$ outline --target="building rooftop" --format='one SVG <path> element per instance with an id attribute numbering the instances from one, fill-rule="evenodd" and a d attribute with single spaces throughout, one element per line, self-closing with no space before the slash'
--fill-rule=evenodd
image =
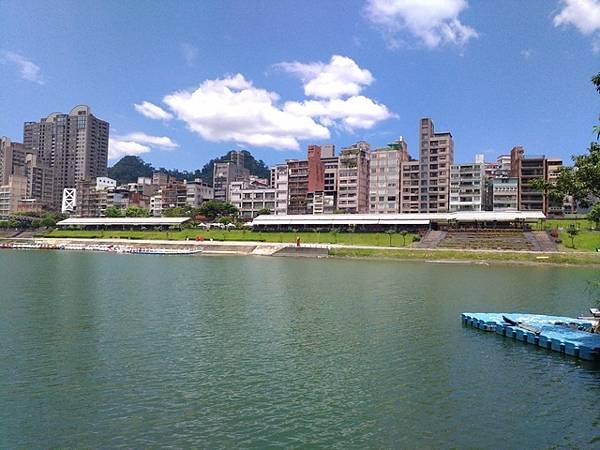
<path id="1" fill-rule="evenodd" d="M 260 215 L 253 220 L 252 225 L 320 225 L 363 225 L 367 224 L 378 225 L 426 225 L 432 222 L 447 222 L 451 221 L 464 222 L 511 222 L 520 220 L 529 221 L 535 221 L 546 218 L 542 211 L 505 211 L 500 212 L 486 211 L 479 212 L 422 213 L 396 214 L 334 214 L 304 215 Z"/>

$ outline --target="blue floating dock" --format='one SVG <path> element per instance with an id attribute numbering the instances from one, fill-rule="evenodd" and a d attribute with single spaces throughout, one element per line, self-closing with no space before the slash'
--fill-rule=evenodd
<path id="1" fill-rule="evenodd" d="M 464 325 L 473 327 L 485 331 L 492 332 L 543 348 L 590 361 L 600 361 L 600 334 L 595 334 L 560 324 L 566 324 L 584 328 L 591 328 L 592 324 L 590 321 L 566 317 L 515 313 L 461 313 L 461 319 Z M 513 321 L 528 326 L 524 328 L 517 325 L 511 325 L 503 320 L 503 315 Z M 537 328 L 540 332 L 538 333 L 525 329 L 531 327 Z"/>

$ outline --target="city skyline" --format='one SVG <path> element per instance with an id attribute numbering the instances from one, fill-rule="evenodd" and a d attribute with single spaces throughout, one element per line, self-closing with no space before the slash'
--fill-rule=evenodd
<path id="1" fill-rule="evenodd" d="M 4 1 L 0 7 L 3 35 L 0 57 L 0 82 L 6 86 L 0 118 L 0 133 L 20 143 L 25 121 L 37 121 L 56 110 L 66 111 L 76 104 L 90 104 L 95 115 L 111 123 L 111 165 L 126 153 L 136 154 L 158 166 L 193 169 L 233 148 L 245 148 L 271 166 L 288 158 L 302 158 L 309 144 L 334 143 L 338 149 L 364 139 L 376 149 L 404 135 L 411 157 L 419 155 L 418 122 L 421 117 L 433 117 L 438 131 L 451 131 L 455 140 L 455 162 L 472 161 L 475 154 L 483 152 L 489 161 L 521 144 L 528 153 L 558 156 L 568 163 L 571 154 L 583 152 L 592 139 L 591 126 L 597 115 L 597 102 L 590 80 L 599 59 L 600 1 L 554 1 L 523 6 L 516 2 L 488 5 L 462 1 L 432 2 L 428 5 L 376 0 L 325 4 L 255 3 L 252 9 L 240 2 L 157 4 L 145 11 L 112 2 L 93 7 L 64 1 L 51 10 L 42 9 L 42 3 L 31 2 L 26 10 L 17 2 Z M 97 43 L 103 26 L 110 26 L 114 33 Z M 134 17 L 141 26 L 129 27 Z M 94 24 L 87 17 L 94 13 Z"/>

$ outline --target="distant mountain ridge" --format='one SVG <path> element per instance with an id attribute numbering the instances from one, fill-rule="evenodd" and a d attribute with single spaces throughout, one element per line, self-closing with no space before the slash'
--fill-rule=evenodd
<path id="1" fill-rule="evenodd" d="M 193 171 L 159 168 L 155 168 L 138 156 L 125 156 L 112 166 L 108 168 L 108 176 L 116 180 L 120 184 L 137 182 L 138 177 L 152 177 L 153 172 L 163 172 L 179 180 L 193 180 L 198 178 L 211 185 L 213 184 L 213 171 L 215 163 L 229 161 L 232 150 L 226 154 L 220 157 L 212 159 L 201 168 Z M 270 168 L 261 160 L 256 160 L 250 152 L 243 150 L 244 156 L 244 166 L 249 170 L 250 174 L 262 178 L 270 179 Z"/>

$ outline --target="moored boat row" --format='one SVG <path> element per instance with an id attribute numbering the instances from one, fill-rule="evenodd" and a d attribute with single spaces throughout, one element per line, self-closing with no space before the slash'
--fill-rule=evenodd
<path id="1" fill-rule="evenodd" d="M 60 250 L 83 251 L 108 252 L 112 253 L 131 254 L 162 255 L 190 255 L 197 254 L 202 252 L 202 248 L 187 249 L 183 248 L 164 248 L 152 247 L 132 246 L 105 244 L 81 244 L 77 243 L 57 244 L 35 241 L 30 242 L 6 242 L 0 243 L 0 249 L 35 250 Z"/>

